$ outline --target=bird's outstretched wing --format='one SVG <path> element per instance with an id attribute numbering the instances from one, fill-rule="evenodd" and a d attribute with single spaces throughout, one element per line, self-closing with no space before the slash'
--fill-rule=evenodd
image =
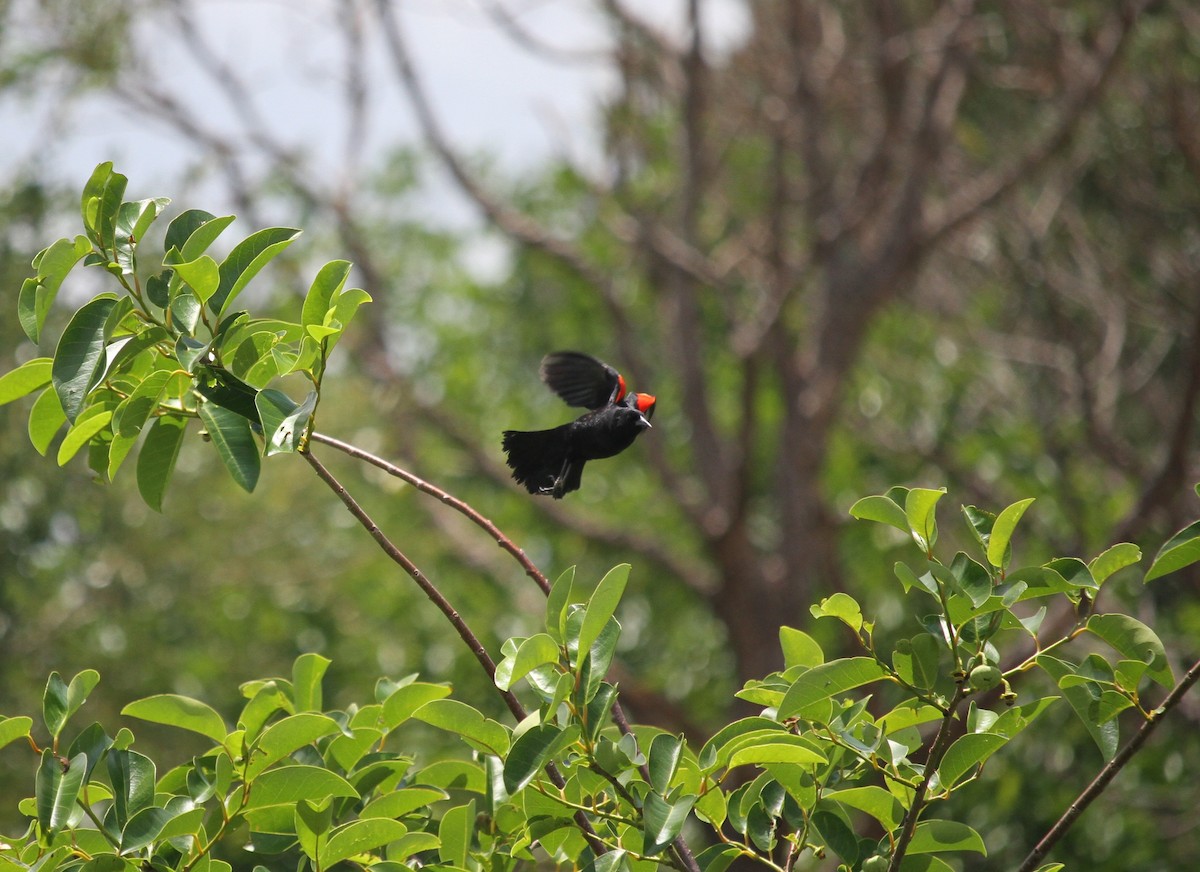
<path id="1" fill-rule="evenodd" d="M 608 404 L 620 402 L 625 397 L 626 389 L 624 379 L 613 367 L 585 353 L 573 351 L 558 351 L 546 355 L 541 362 L 540 377 L 545 384 L 569 405 L 595 410 Z"/>

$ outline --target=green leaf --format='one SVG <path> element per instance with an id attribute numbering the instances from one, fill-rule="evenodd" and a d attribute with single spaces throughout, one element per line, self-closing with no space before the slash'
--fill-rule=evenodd
<path id="1" fill-rule="evenodd" d="M 1173 535 L 1160 549 L 1156 555 L 1145 577 L 1144 582 L 1149 582 L 1179 570 L 1200 560 L 1200 521 L 1196 521 Z"/>
<path id="2" fill-rule="evenodd" d="M 43 696 L 43 716 L 48 731 L 53 738 L 57 739 L 66 723 L 85 702 L 89 694 L 99 682 L 99 673 L 89 668 L 75 675 L 68 686 L 57 672 L 51 672 Z"/>
<path id="3" fill-rule="evenodd" d="M 179 251 L 181 261 L 188 262 L 197 259 L 235 219 L 233 215 L 217 217 L 203 210 L 194 209 L 185 211 L 175 218 L 169 226 L 164 243 L 164 251 L 169 252 L 173 247 Z"/>
<path id="4" fill-rule="evenodd" d="M 1114 573 L 1126 567 L 1136 564 L 1141 561 L 1142 553 L 1138 547 L 1130 543 L 1121 543 L 1112 546 L 1092 560 L 1088 565 L 1089 570 L 1097 586 L 1101 584 Z"/>
<path id="5" fill-rule="evenodd" d="M 901 506 L 888 497 L 875 495 L 860 499 L 849 510 L 850 515 L 856 519 L 872 521 L 889 525 L 906 533 L 910 533 L 908 520 L 904 510 Z"/>
<path id="6" fill-rule="evenodd" d="M 696 799 L 694 795 L 683 795 L 670 801 L 655 793 L 651 793 L 646 796 L 643 808 L 643 819 L 645 836 L 643 853 L 653 856 L 665 850 L 679 835 Z"/>
<path id="7" fill-rule="evenodd" d="M 59 466 L 64 466 L 83 446 L 87 444 L 98 434 L 107 428 L 113 416 L 113 411 L 92 406 L 77 418 L 74 425 L 70 427 L 60 444 L 56 459 Z"/>
<path id="8" fill-rule="evenodd" d="M 365 806 L 360 814 L 361 818 L 398 818 L 421 809 L 426 809 L 432 804 L 448 798 L 446 791 L 437 788 L 423 787 L 405 787 L 382 795 Z"/>
<path id="9" fill-rule="evenodd" d="M 577 673 L 576 699 L 578 704 L 591 706 L 604 685 L 604 678 L 608 671 L 615 652 L 620 633 L 620 626 L 615 618 L 610 618 L 598 638 L 584 657 L 580 657 L 580 666 Z M 594 720 L 590 723 L 598 730 L 598 722 Z"/>
<path id="10" fill-rule="evenodd" d="M 513 742 L 512 747 L 504 763 L 503 779 L 505 788 L 510 795 L 515 794 L 530 782 L 541 770 L 549 759 L 562 730 L 551 724 L 539 724 L 528 729 Z"/>
<path id="11" fill-rule="evenodd" d="M 147 721 L 172 726 L 200 734 L 220 744 L 225 741 L 228 731 L 221 716 L 207 704 L 185 696 L 174 694 L 161 694 L 144 698 L 128 704 L 121 710 L 121 714 Z"/>
<path id="12" fill-rule="evenodd" d="M 337 298 L 331 321 L 336 322 L 344 332 L 353 319 L 359 307 L 372 299 L 367 292 L 359 288 L 352 288 L 344 291 Z M 342 332 L 326 341 L 326 352 L 332 351 L 341 337 Z"/>
<path id="13" fill-rule="evenodd" d="M 813 812 L 811 819 L 811 823 L 829 847 L 851 866 L 857 863 L 860 853 L 858 838 L 848 824 L 840 815 L 824 810 Z"/>
<path id="14" fill-rule="evenodd" d="M 1090 616 L 1087 625 L 1087 630 L 1103 640 L 1125 657 L 1147 663 L 1146 676 L 1167 689 L 1174 687 L 1173 674 L 1162 642 L 1150 628 L 1130 616 L 1122 614 L 1102 614 Z"/>
<path id="15" fill-rule="evenodd" d="M 383 701 L 383 721 L 388 730 L 394 729 L 413 716 L 414 712 L 433 700 L 443 699 L 451 693 L 450 688 L 444 685 L 419 682 L 414 682 L 396 689 Z"/>
<path id="16" fill-rule="evenodd" d="M 309 652 L 301 655 L 294 661 L 292 678 L 293 700 L 296 711 L 321 711 L 323 706 L 322 688 L 321 684 L 323 677 L 332 661 L 318 654 Z"/>
<path id="17" fill-rule="evenodd" d="M 842 621 L 856 633 L 860 631 L 863 625 L 863 619 L 861 608 L 856 600 L 848 594 L 838 592 L 820 601 L 819 605 L 814 605 L 809 608 L 814 617 L 834 617 Z"/>
<path id="18" fill-rule="evenodd" d="M 200 320 L 202 305 L 200 301 L 190 289 L 185 287 L 178 290 L 171 299 L 169 305 L 170 316 L 176 327 L 181 328 L 186 335 L 193 335 Z"/>
<path id="19" fill-rule="evenodd" d="M 113 416 L 113 430 L 116 435 L 126 437 L 136 436 L 156 409 L 169 381 L 175 374 L 174 370 L 163 368 L 149 373 L 127 398 L 118 407 Z"/>
<path id="20" fill-rule="evenodd" d="M 201 811 L 202 810 L 183 807 L 173 810 L 162 807 L 151 806 L 143 809 L 132 816 L 123 829 L 120 842 L 122 852 L 129 853 L 139 850 L 155 841 L 171 821 L 184 814 Z"/>
<path id="21" fill-rule="evenodd" d="M 211 361 L 211 343 L 185 334 L 178 337 L 174 350 L 174 357 L 180 367 L 190 374 L 195 375 L 200 366 L 207 367 Z"/>
<path id="22" fill-rule="evenodd" d="M 473 800 L 464 805 L 453 807 L 445 812 L 439 824 L 438 835 L 440 840 L 439 855 L 442 862 L 461 868 L 466 866 L 476 819 L 475 801 Z"/>
<path id="23" fill-rule="evenodd" d="M 335 260 L 324 265 L 315 278 L 306 296 L 302 310 L 301 324 L 306 327 L 323 324 L 327 313 L 347 281 L 352 265 L 349 261 Z"/>
<path id="24" fill-rule="evenodd" d="M 354 821 L 337 828 L 330 833 L 328 839 L 318 852 L 319 868 L 325 869 L 351 857 L 383 846 L 404 836 L 409 831 L 405 825 L 397 821 L 384 818 L 376 818 Z"/>
<path id="25" fill-rule="evenodd" d="M 974 506 L 962 506 L 961 510 L 970 532 L 983 551 L 986 552 L 996 517 L 993 513 L 982 510 Z"/>
<path id="26" fill-rule="evenodd" d="M 137 247 L 154 221 L 171 200 L 167 198 L 153 198 L 132 202 L 124 202 L 120 204 L 115 221 L 113 241 L 113 252 L 115 261 L 121 268 L 122 274 L 132 276 L 135 272 L 135 254 Z"/>
<path id="27" fill-rule="evenodd" d="M 1017 524 L 1029 506 L 1034 502 L 1034 498 L 1028 498 L 1012 504 L 1004 509 L 995 519 L 988 544 L 986 555 L 989 563 L 994 567 L 1002 569 L 1006 568 L 1011 558 L 1010 541 Z"/>
<path id="28" fill-rule="evenodd" d="M 786 626 L 782 626 L 779 632 L 781 649 L 783 653 L 786 668 L 797 666 L 811 667 L 821 665 L 824 661 L 824 654 L 819 644 L 810 636 L 802 631 Z"/>
<path id="29" fill-rule="evenodd" d="M 1097 745 L 1106 761 L 1112 759 L 1116 753 L 1119 741 L 1119 728 L 1116 720 L 1098 721 L 1096 714 L 1096 701 L 1086 686 L 1068 684 L 1063 686 L 1064 679 L 1077 674 L 1072 664 L 1044 654 L 1037 655 L 1036 663 L 1059 684 L 1064 696 Z"/>
<path id="30" fill-rule="evenodd" d="M 973 851 L 986 856 L 987 852 L 983 841 L 977 832 L 967 825 L 955 821 L 941 820 L 928 820 L 918 823 L 908 847 L 908 854 L 934 853 L 952 851 Z"/>
<path id="31" fill-rule="evenodd" d="M 0 718 L 0 749 L 18 739 L 30 738 L 33 719 L 25 716 L 11 717 Z"/>
<path id="32" fill-rule="evenodd" d="M 1077 558 L 1068 557 L 1054 559 L 1045 564 L 1045 568 L 1055 572 L 1065 580 L 1072 589 L 1085 588 L 1093 591 L 1097 590 L 1099 586 L 1093 578 L 1087 565 Z"/>
<path id="33" fill-rule="evenodd" d="M 347 736 L 344 732 L 332 740 L 326 748 L 327 758 L 333 761 L 345 771 L 352 771 L 367 754 L 377 749 L 384 732 L 373 726 L 354 725 L 351 730 L 351 735 Z M 355 721 L 366 711 L 365 709 L 360 709 Z M 360 784 L 356 777 L 355 784 Z"/>
<path id="34" fill-rule="evenodd" d="M 807 706 L 846 691 L 884 678 L 886 673 L 882 666 L 869 656 L 836 660 L 816 667 L 801 674 L 788 690 L 779 708 L 778 716 L 783 719 L 793 716 Z"/>
<path id="35" fill-rule="evenodd" d="M 683 749 L 683 743 L 680 737 L 663 733 L 655 736 L 651 743 L 647 758 L 650 784 L 653 790 L 666 796 L 679 765 Z"/>
<path id="36" fill-rule="evenodd" d="M 729 757 L 728 768 L 751 764 L 759 765 L 771 763 L 791 763 L 805 765 L 820 765 L 828 762 L 828 758 L 823 754 L 813 749 L 810 742 L 804 738 L 783 732 L 773 733 L 758 736 L 752 734 L 739 740 L 736 749 Z"/>
<path id="37" fill-rule="evenodd" d="M 591 862 L 581 868 L 580 872 L 628 872 L 631 868 L 627 851 L 622 848 L 616 848 L 606 853 L 594 856 Z M 647 848 L 646 853 L 650 853 Z"/>
<path id="38" fill-rule="evenodd" d="M 932 574 L 928 571 L 918 578 L 912 569 L 902 562 L 897 562 L 894 566 L 894 573 L 902 585 L 906 594 L 915 587 L 935 596 L 939 596 L 939 587 Z"/>
<path id="39" fill-rule="evenodd" d="M 52 380 L 67 419 L 73 422 L 83 408 L 86 396 L 103 365 L 106 339 L 105 332 L 108 316 L 117 302 L 113 295 L 100 295 L 76 311 L 60 338 L 52 365 Z"/>
<path id="40" fill-rule="evenodd" d="M 18 318 L 26 335 L 34 344 L 39 344 L 42 330 L 62 282 L 78 261 L 92 250 L 91 242 L 84 236 L 78 236 L 73 239 L 60 239 L 39 254 L 34 263 L 38 273 L 35 278 L 26 279 L 22 285 L 18 298 Z"/>
<path id="41" fill-rule="evenodd" d="M 310 425 L 318 398 L 316 390 L 310 390 L 302 404 L 297 404 L 279 390 L 267 389 L 259 392 L 255 397 L 255 405 L 259 414 L 265 436 L 265 455 L 270 456 L 281 453 L 292 453 L 298 450 L 304 433 Z"/>
<path id="42" fill-rule="evenodd" d="M 296 803 L 293 819 L 302 849 L 308 858 L 316 860 L 318 853 L 318 838 L 328 833 L 332 825 L 333 817 L 333 803 L 331 798 L 325 797 L 318 800 L 301 800 Z"/>
<path id="43" fill-rule="evenodd" d="M 546 629 L 553 640 L 559 644 L 565 644 L 565 629 L 567 608 L 571 601 L 576 568 L 572 565 L 562 572 L 554 582 L 547 600 L 546 615 Z"/>
<path id="44" fill-rule="evenodd" d="M 33 358 L 0 378 L 0 405 L 6 404 L 29 394 L 51 383 L 51 370 L 53 362 L 52 358 Z"/>
<path id="45" fill-rule="evenodd" d="M 894 830 L 902 821 L 904 810 L 897 798 L 883 788 L 876 786 L 864 786 L 824 792 L 824 798 L 838 802 L 865 813 L 881 823 L 888 832 Z"/>
<path id="46" fill-rule="evenodd" d="M 414 831 L 406 834 L 388 846 L 387 854 L 390 861 L 404 860 L 416 854 L 436 849 L 441 845 L 438 836 L 430 832 Z M 372 864 L 371 869 L 381 872 L 393 872 L 381 863 Z M 412 867 L 406 865 L 401 867 L 397 865 L 395 872 L 408 872 Z"/>
<path id="47" fill-rule="evenodd" d="M 350 783 L 335 773 L 322 767 L 307 765 L 291 765 L 266 770 L 256 779 L 250 792 L 247 808 L 259 808 L 275 805 L 290 805 L 302 799 L 311 799 L 315 797 L 344 797 L 358 799 L 358 793 Z"/>
<path id="48" fill-rule="evenodd" d="M 472 746 L 487 753 L 502 757 L 509 751 L 510 737 L 507 728 L 495 721 L 484 717 L 479 711 L 464 703 L 450 699 L 439 699 L 427 703 L 413 713 L 414 718 L 460 736 Z"/>
<path id="49" fill-rule="evenodd" d="M 271 260 L 286 248 L 302 232 L 296 229 L 275 227 L 263 229 L 252 234 L 236 245 L 220 266 L 220 285 L 209 301 L 209 309 L 222 315 L 229 305 L 259 271 Z"/>
<path id="50" fill-rule="evenodd" d="M 236 483 L 248 492 L 253 492 L 261 471 L 261 460 L 259 450 L 252 431 L 250 421 L 232 410 L 208 401 L 199 404 L 198 412 L 208 434 L 224 466 Z"/>
<path id="51" fill-rule="evenodd" d="M 67 825 L 83 782 L 87 766 L 87 754 L 81 753 L 72 758 L 66 771 L 51 748 L 43 750 L 35 781 L 35 796 L 38 822 L 47 836 L 51 836 Z"/>
<path id="52" fill-rule="evenodd" d="M 68 688 L 57 671 L 52 671 L 49 676 L 43 695 L 43 720 L 52 738 L 57 738 L 69 717 L 67 695 Z"/>
<path id="53" fill-rule="evenodd" d="M 996 751 L 1009 741 L 1010 737 L 987 732 L 978 732 L 961 736 L 948 748 L 938 769 L 938 773 L 942 788 L 950 788 L 977 766 L 981 765 Z"/>
<path id="54" fill-rule="evenodd" d="M 893 652 L 893 666 L 897 673 L 904 681 L 917 688 L 928 689 L 934 687 L 937 679 L 941 648 L 936 638 L 925 633 L 907 639 L 900 639 L 895 644 Z"/>
<path id="55" fill-rule="evenodd" d="M 589 651 L 615 613 L 626 586 L 631 568 L 630 564 L 619 564 L 609 571 L 601 580 L 587 603 L 579 636 L 578 648 L 581 661 L 585 653 Z"/>
<path id="56" fill-rule="evenodd" d="M 128 749 L 110 749 L 106 761 L 113 792 L 114 809 L 118 826 L 123 829 L 133 815 L 153 805 L 155 794 L 156 768 L 152 760 L 144 755 Z"/>
<path id="57" fill-rule="evenodd" d="M 501 690 L 506 691 L 516 682 L 533 670 L 544 665 L 559 662 L 560 649 L 552 637 L 544 633 L 539 633 L 522 641 L 513 657 L 506 657 L 497 665 L 495 677 L 496 686 Z"/>
<path id="58" fill-rule="evenodd" d="M 91 232 L 90 236 L 99 248 L 109 252 L 113 249 L 113 241 L 115 221 L 127 184 L 127 177 L 114 171 L 112 162 L 104 162 L 97 166 L 84 187 L 81 198 L 81 211 L 85 227 Z"/>
<path id="59" fill-rule="evenodd" d="M 137 466 L 137 481 L 139 492 L 146 504 L 156 511 L 161 511 L 164 493 L 175 465 L 186 428 L 186 418 L 165 415 L 154 420 L 146 431 L 146 436 L 139 454 Z"/>
<path id="60" fill-rule="evenodd" d="M 945 487 L 937 489 L 915 488 L 908 490 L 905 501 L 905 513 L 907 524 L 916 543 L 928 554 L 937 542 L 936 504 L 946 492 Z"/>
<path id="61" fill-rule="evenodd" d="M 216 292 L 220 283 L 220 269 L 216 261 L 208 255 L 203 255 L 192 261 L 173 264 L 172 268 L 193 291 L 195 296 L 202 304 L 208 301 Z"/>
<path id="62" fill-rule="evenodd" d="M 968 598 L 974 608 L 978 608 L 984 604 L 993 593 L 993 578 L 984 567 L 962 552 L 957 552 L 951 566 L 951 572 L 959 588 Z"/>
<path id="63" fill-rule="evenodd" d="M 51 387 L 43 391 L 31 408 L 28 424 L 29 435 L 32 444 L 40 454 L 45 455 L 51 442 L 58 431 L 66 421 L 66 416 L 63 410 L 56 391 Z"/>
<path id="64" fill-rule="evenodd" d="M 284 718 L 272 724 L 264 730 L 251 750 L 247 770 L 247 778 L 251 780 L 270 766 L 302 747 L 314 743 L 319 739 L 340 732 L 339 724 L 327 715 L 310 711 L 304 711 Z"/>

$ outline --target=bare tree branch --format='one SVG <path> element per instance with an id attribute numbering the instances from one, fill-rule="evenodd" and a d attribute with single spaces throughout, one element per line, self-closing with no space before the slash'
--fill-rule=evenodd
<path id="1" fill-rule="evenodd" d="M 1183 697 L 1200 678 L 1200 660 L 1192 665 L 1163 702 L 1142 724 L 1131 740 L 1104 766 L 1096 777 L 1079 795 L 1028 855 L 1018 868 L 1018 872 L 1033 872 L 1051 849 L 1074 824 L 1086 809 L 1108 786 L 1129 761 L 1143 746 L 1166 715 L 1179 704 Z"/>
<path id="2" fill-rule="evenodd" d="M 606 59 L 607 53 L 599 49 L 576 49 L 562 48 L 551 44 L 526 27 L 514 13 L 500 0 L 488 0 L 482 4 L 485 13 L 501 33 L 508 37 L 516 45 L 531 54 L 545 60 L 563 63 L 592 63 Z"/>
<path id="3" fill-rule="evenodd" d="M 919 232 L 923 246 L 933 245 L 968 222 L 1039 170 L 1068 143 L 1078 127 L 1079 120 L 1097 101 L 1117 68 L 1125 47 L 1137 21 L 1154 0 L 1125 0 L 1112 15 L 1097 39 L 1097 47 L 1075 81 L 1070 83 L 1050 131 L 1030 147 L 1003 166 L 987 172 L 963 185 L 943 203 L 930 206 Z"/>

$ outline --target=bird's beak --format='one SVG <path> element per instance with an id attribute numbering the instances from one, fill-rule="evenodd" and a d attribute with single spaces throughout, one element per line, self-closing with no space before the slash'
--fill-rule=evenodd
<path id="1" fill-rule="evenodd" d="M 651 429 L 652 425 L 647 417 L 643 413 L 641 416 L 641 421 L 645 429 Z"/>

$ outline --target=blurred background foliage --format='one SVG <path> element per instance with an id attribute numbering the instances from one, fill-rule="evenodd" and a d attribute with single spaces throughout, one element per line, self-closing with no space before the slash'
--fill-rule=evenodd
<path id="1" fill-rule="evenodd" d="M 242 235 L 270 220 L 305 228 L 306 236 L 264 277 L 257 306 L 295 308 L 317 263 L 348 256 L 375 301 L 337 354 L 318 428 L 384 455 L 465 499 L 509 533 L 551 577 L 573 563 L 586 580 L 625 560 L 636 567 L 622 612 L 622 691 L 634 717 L 701 737 L 729 715 L 733 690 L 777 661 L 777 625 L 801 625 L 834 646 L 838 637 L 808 618 L 807 603 L 846 588 L 897 637 L 913 619 L 890 570 L 910 549 L 844 512 L 856 497 L 898 484 L 949 487 L 948 503 L 998 509 L 1026 495 L 1039 498 L 1021 526 L 1018 561 L 1094 555 L 1116 540 L 1151 551 L 1198 512 L 1195 407 L 1200 381 L 1200 13 L 1188 2 L 755 3 L 744 6 L 745 35 L 719 52 L 705 47 L 704 2 L 680 3 L 678 27 L 650 25 L 635 3 L 597 2 L 593 25 L 613 82 L 596 107 L 594 167 L 558 155 L 515 173 L 484 155 L 461 153 L 431 115 L 423 117 L 427 147 L 397 143 L 369 161 L 354 147 L 356 81 L 429 103 L 391 3 L 360 0 L 321 7 L 348 61 L 335 78 L 347 88 L 346 150 L 335 173 L 255 111 L 254 71 L 208 41 L 191 2 L 88 2 L 0 6 L 0 101 L 52 105 L 65 138 L 76 101 L 99 95 L 127 122 L 181 142 L 176 188 L 148 189 L 136 161 L 117 161 L 134 197 L 173 195 L 174 207 L 237 212 Z M 376 676 L 420 672 L 484 707 L 494 702 L 462 647 L 301 464 L 273 459 L 253 497 L 236 490 L 201 443 L 186 445 L 162 516 L 144 508 L 129 475 L 101 487 L 77 461 L 62 471 L 30 449 L 20 406 L 0 413 L 0 712 L 34 713 L 48 672 L 97 668 L 104 677 L 89 706 L 103 720 L 140 695 L 176 690 L 233 712 L 239 681 L 286 672 L 300 651 L 333 658 L 326 691 L 341 703 L 367 699 Z M 539 357 L 560 347 L 599 354 L 660 400 L 654 430 L 619 459 L 590 465 L 581 491 L 560 504 L 531 498 L 508 480 L 498 443 L 501 429 L 553 427 L 569 414 L 536 380 Z M 1195 857 L 1200 706 L 1191 699 L 1065 842 L 1057 859 L 1091 870 L 1185 868 Z M 492 647 L 538 623 L 541 597 L 512 561 L 436 501 L 335 456 L 334 470 Z M 953 813 L 988 835 L 990 869 L 1021 856 L 1100 764 L 1099 754 L 1067 711 L 1053 710 L 1009 758 L 995 760 Z M 8 290 L 0 330 L 3 372 L 34 355 L 11 314 L 33 253 L 76 230 L 77 187 L 35 160 L 0 179 L 0 286 Z M 1104 597 L 1157 629 L 1178 663 L 1195 657 L 1200 617 L 1194 572 L 1144 588 L 1134 571 L 1106 585 Z M 205 72 L 204 89 L 172 91 L 146 36 L 164 33 Z M 8 824 L 34 763 L 8 751 L 0 759 L 0 823 Z M 488 221 L 446 227 L 428 206 L 449 178 Z M 555 36 L 524 31 L 519 7 L 482 6 L 533 52 Z M 942 512 L 942 537 L 967 547 L 951 511 Z M 212 121 L 209 104 L 232 107 L 233 121 Z"/>

